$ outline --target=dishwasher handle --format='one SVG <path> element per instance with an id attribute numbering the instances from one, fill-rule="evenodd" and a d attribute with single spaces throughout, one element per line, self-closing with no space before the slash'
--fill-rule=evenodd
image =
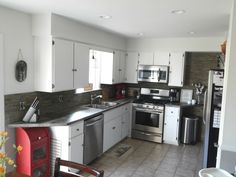
<path id="1" fill-rule="evenodd" d="M 99 116 L 99 119 L 96 119 L 92 121 L 90 119 L 88 123 L 87 121 L 85 124 L 86 127 L 92 126 L 98 123 L 103 121 L 103 116 Z"/>

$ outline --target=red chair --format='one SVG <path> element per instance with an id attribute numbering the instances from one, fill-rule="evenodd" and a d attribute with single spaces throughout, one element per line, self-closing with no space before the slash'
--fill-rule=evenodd
<path id="1" fill-rule="evenodd" d="M 85 177 L 81 174 L 73 173 L 74 172 L 68 172 L 60 171 L 60 166 L 63 166 L 79 170 L 80 173 L 82 172 L 82 173 L 84 172 L 88 174 L 92 175 L 96 177 L 103 177 L 104 175 L 104 171 L 102 170 L 98 170 L 88 166 L 81 164 L 69 161 L 61 160 L 60 158 L 56 158 L 55 164 L 54 177 Z"/>

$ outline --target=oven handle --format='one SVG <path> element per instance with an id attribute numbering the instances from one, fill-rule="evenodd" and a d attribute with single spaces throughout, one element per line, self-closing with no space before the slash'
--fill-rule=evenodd
<path id="1" fill-rule="evenodd" d="M 163 111 L 155 111 L 149 110 L 138 108 L 133 108 L 137 111 L 140 111 L 149 113 L 158 114 L 163 114 Z"/>
<path id="2" fill-rule="evenodd" d="M 151 136 L 153 134 L 141 132 L 140 133 L 147 136 Z"/>

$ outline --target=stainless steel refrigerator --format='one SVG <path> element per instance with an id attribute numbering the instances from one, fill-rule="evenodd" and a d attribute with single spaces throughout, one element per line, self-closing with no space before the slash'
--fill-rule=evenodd
<path id="1" fill-rule="evenodd" d="M 204 101 L 203 118 L 203 122 L 205 129 L 204 141 L 203 148 L 203 168 L 210 167 L 215 167 L 216 165 L 216 161 L 218 144 L 219 130 L 220 126 L 221 110 L 222 96 L 223 88 L 224 70 L 210 70 L 209 73 L 208 84 L 208 88 L 204 96 Z"/>

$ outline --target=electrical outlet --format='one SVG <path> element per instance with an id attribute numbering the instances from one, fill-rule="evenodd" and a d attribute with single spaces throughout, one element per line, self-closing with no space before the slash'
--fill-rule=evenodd
<path id="1" fill-rule="evenodd" d="M 63 95 L 59 95 L 58 99 L 61 104 L 64 100 Z"/>
<path id="2" fill-rule="evenodd" d="M 25 102 L 24 101 L 20 101 L 19 104 L 19 110 L 22 111 L 26 109 Z"/>

